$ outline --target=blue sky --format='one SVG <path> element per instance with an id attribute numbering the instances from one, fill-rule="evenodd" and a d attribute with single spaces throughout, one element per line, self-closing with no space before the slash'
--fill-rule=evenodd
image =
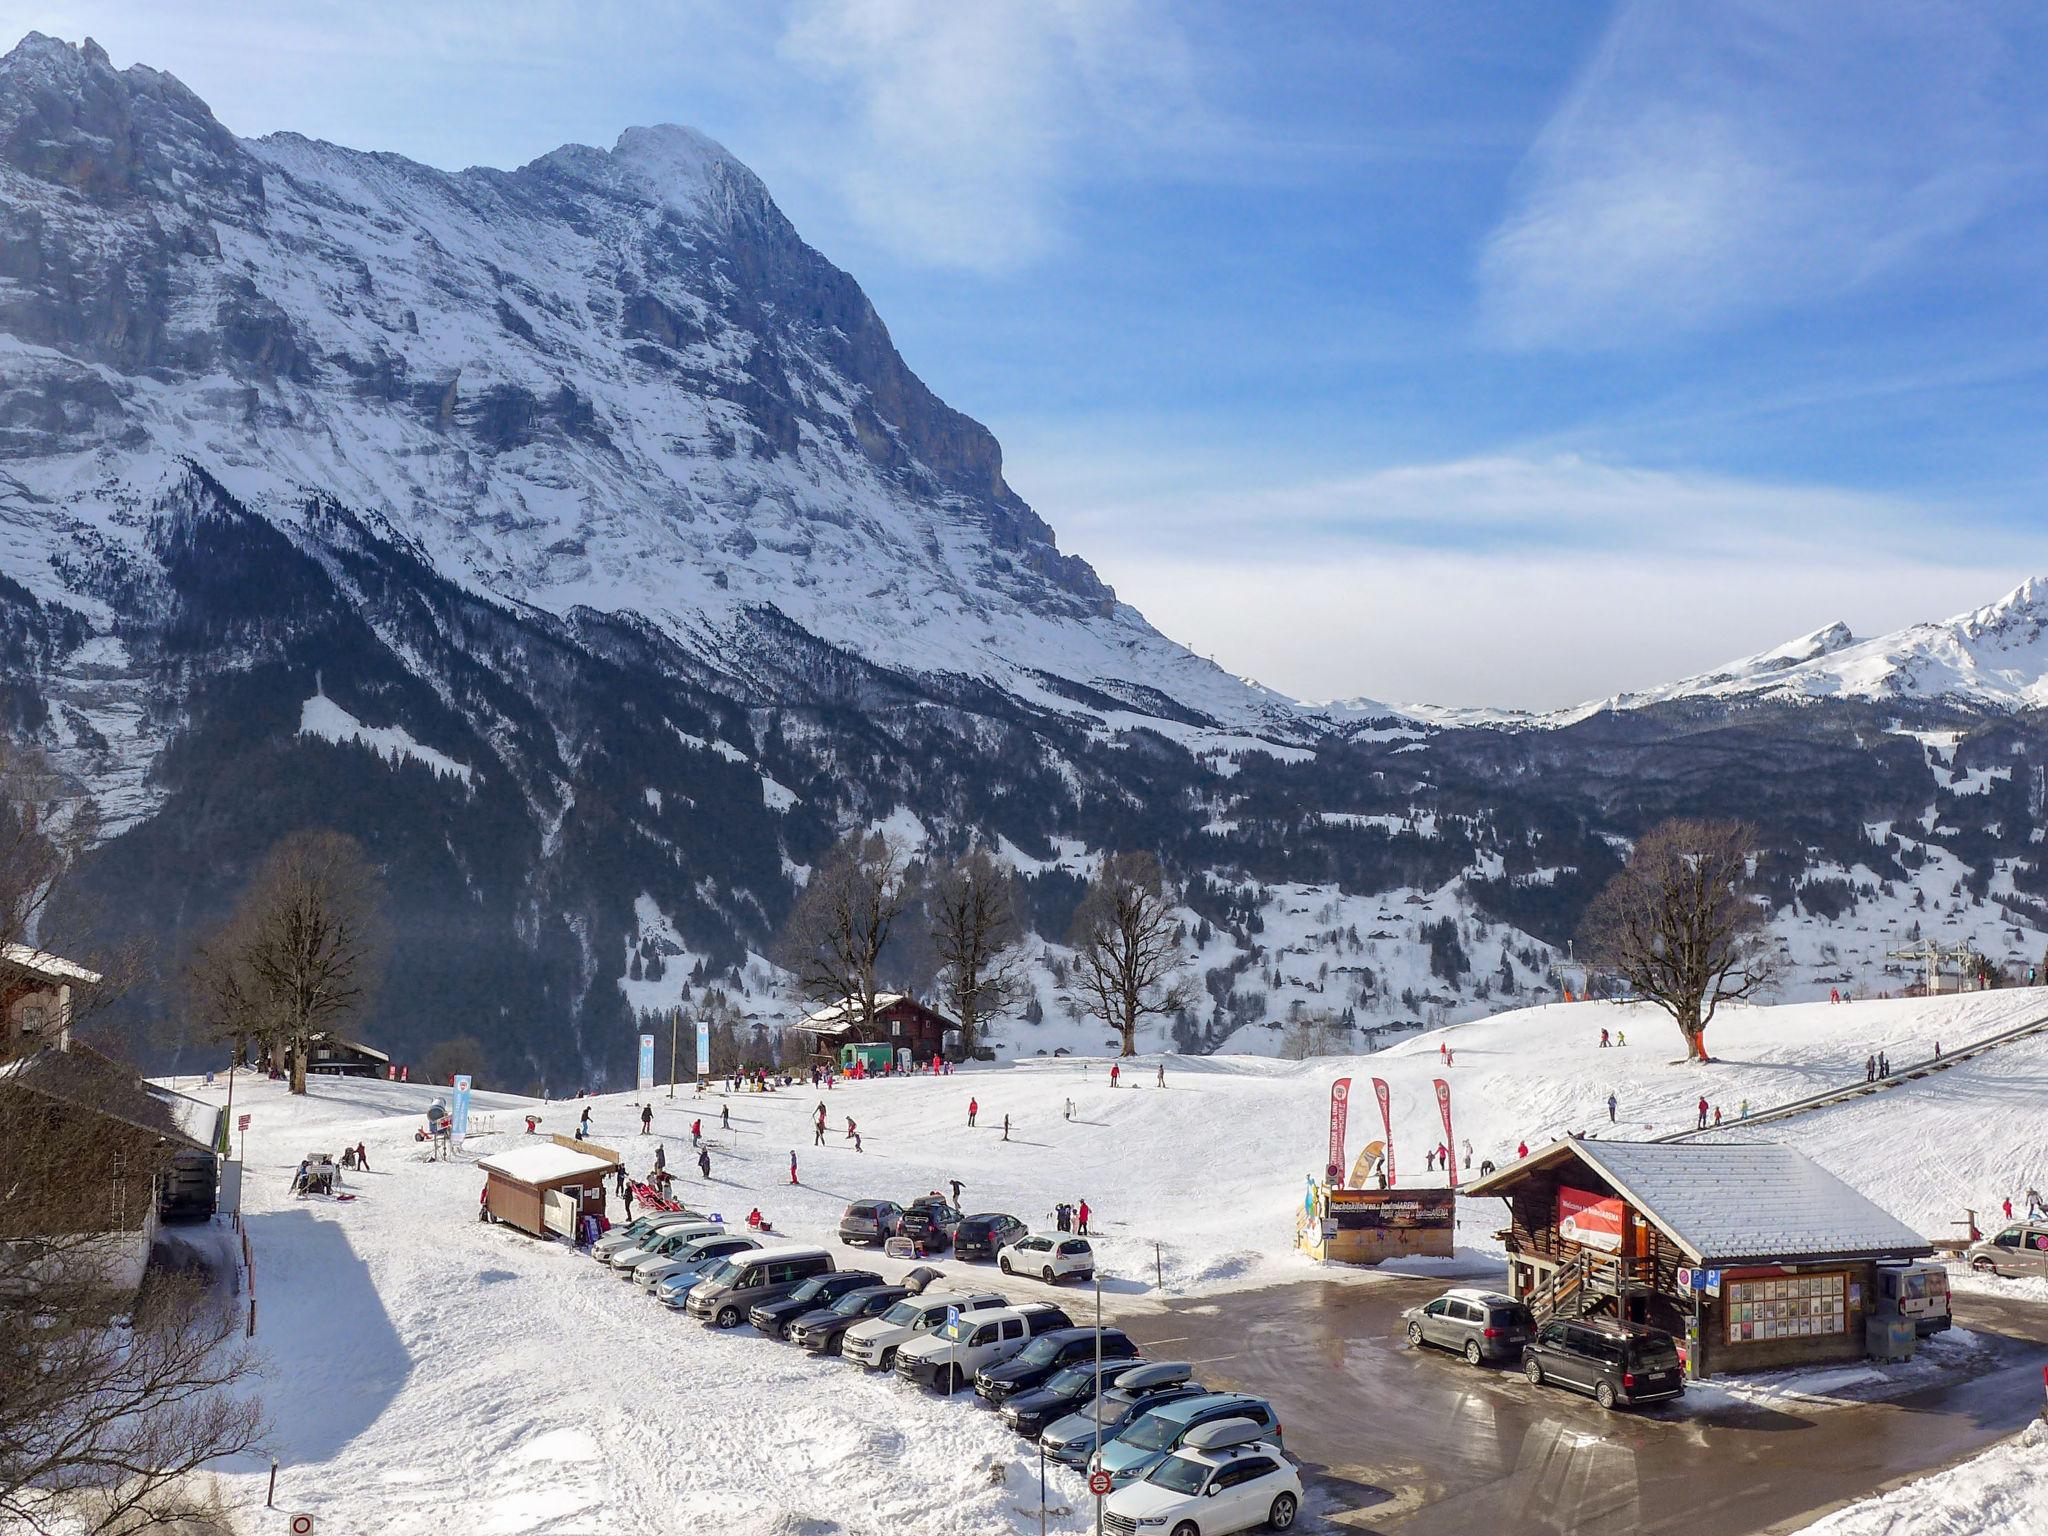
<path id="1" fill-rule="evenodd" d="M 570 139 L 607 145 L 631 123 L 683 121 L 717 137 L 761 173 L 801 231 L 864 284 L 912 364 L 944 397 L 996 429 L 1014 485 L 1160 628 L 1235 669 L 1297 694 L 1546 706 L 1653 683 L 1842 619 L 1863 634 L 1977 605 L 2048 567 L 2048 91 L 2048 24 L 2037 6 L 1943 3 L 1534 4 L 1345 0 L 1277 6 L 1126 0 L 876 0 L 787 4 L 165 0 L 57 1 L 0 15 L 178 73 L 239 133 L 287 128 L 447 166 L 519 164 Z"/>

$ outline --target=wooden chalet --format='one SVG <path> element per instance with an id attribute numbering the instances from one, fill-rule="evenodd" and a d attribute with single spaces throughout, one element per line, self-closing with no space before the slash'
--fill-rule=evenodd
<path id="1" fill-rule="evenodd" d="M 888 1045 L 894 1053 L 908 1049 L 912 1063 L 922 1066 L 947 1054 L 949 1033 L 957 1046 L 958 1023 L 903 994 L 881 993 L 876 996 L 872 1020 L 863 1020 L 858 1000 L 850 999 L 828 1005 L 805 1016 L 791 1027 L 811 1038 L 813 1054 L 837 1056 L 846 1045 Z"/>
<path id="2" fill-rule="evenodd" d="M 1796 1150 L 1779 1144 L 1633 1143 L 1574 1137 L 1553 1144 L 1465 1187 L 1467 1197 L 1499 1196 L 1508 1204 L 1509 1226 L 1497 1235 L 1507 1248 L 1510 1293 L 1530 1305 L 1540 1323 L 1556 1316 L 1606 1315 L 1651 1325 L 1688 1341 L 1699 1375 L 1858 1359 L 1866 1353 L 1865 1326 L 1876 1307 L 1878 1266 L 1883 1261 L 1916 1259 L 1933 1252 L 1930 1242 Z M 1701 1284 L 1681 1288 L 1681 1268 Z"/>
<path id="3" fill-rule="evenodd" d="M 0 1062 L 55 1045 L 61 1049 L 68 1040 L 75 989 L 97 985 L 102 977 L 87 968 L 23 944 L 0 944 Z"/>
<path id="4" fill-rule="evenodd" d="M 575 1240 L 577 1224 L 585 1216 L 604 1217 L 606 1208 L 604 1180 L 622 1159 L 610 1148 L 558 1135 L 547 1142 L 533 1141 L 479 1158 L 477 1166 L 487 1175 L 483 1203 L 491 1219 L 512 1225 L 537 1236 L 556 1234 Z"/>

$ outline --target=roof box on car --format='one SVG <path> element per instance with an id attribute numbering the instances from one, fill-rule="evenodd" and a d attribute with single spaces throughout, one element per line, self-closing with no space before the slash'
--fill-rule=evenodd
<path id="1" fill-rule="evenodd" d="M 1184 1443 L 1192 1449 L 1217 1451 L 1258 1441 L 1264 1432 L 1259 1424 L 1250 1418 L 1233 1417 L 1208 1422 L 1197 1426 L 1184 1437 Z"/>

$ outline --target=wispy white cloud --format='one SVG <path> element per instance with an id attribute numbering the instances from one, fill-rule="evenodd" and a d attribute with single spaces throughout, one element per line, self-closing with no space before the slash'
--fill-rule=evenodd
<path id="1" fill-rule="evenodd" d="M 850 109 L 841 130 L 815 144 L 856 216 L 881 243 L 915 260 L 997 270 L 1018 266 L 1044 253 L 1060 236 L 1064 199 L 1091 157 L 1135 157 L 1167 142 L 1197 111 L 1187 42 L 1164 0 L 819 0 L 799 7 L 781 43 L 782 55 L 812 77 L 846 93 Z"/>
<path id="2" fill-rule="evenodd" d="M 1480 309 L 1488 333 L 1509 345 L 1621 346 L 1867 285 L 1935 253 L 2016 196 L 2040 194 L 2043 167 L 2038 21 L 2010 8 L 1948 0 L 1900 6 L 1829 0 L 1787 6 L 1771 0 L 1633 0 L 1622 8 L 1521 167 L 1508 213 L 1486 240 L 1479 259 Z"/>

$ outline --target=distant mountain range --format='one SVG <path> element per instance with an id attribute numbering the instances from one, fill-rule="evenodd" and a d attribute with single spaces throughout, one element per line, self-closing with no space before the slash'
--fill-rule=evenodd
<path id="1" fill-rule="evenodd" d="M 446 172 L 286 135 L 239 140 L 172 76 L 33 34 L 0 67 L 0 716 L 106 803 L 116 828 L 91 869 L 119 920 L 175 958 L 277 835 L 316 823 L 358 834 L 387 873 L 398 945 L 373 1037 L 402 1055 L 468 1035 L 505 1086 L 617 1080 L 642 1017 L 723 987 L 765 1028 L 786 1014 L 768 952 L 807 871 L 842 829 L 873 824 L 937 854 L 981 837 L 1018 869 L 1036 938 L 1038 1003 L 1001 1033 L 1017 1053 L 1101 1042 L 1058 1007 L 1060 945 L 1092 860 L 1114 846 L 1157 848 L 1184 880 L 1204 1002 L 1160 1033 L 1187 1049 L 1285 1047 L 1304 1013 L 1376 1030 L 1471 1014 L 1550 985 L 1581 908 L 1647 822 L 1676 811 L 1755 816 L 1773 844 L 1765 869 L 1806 988 L 1850 964 L 1839 941 L 1801 938 L 1803 924 L 1859 932 L 1881 978 L 1888 935 L 1945 924 L 2000 954 L 2036 951 L 2048 882 L 2036 873 L 2047 670 L 2035 583 L 1979 613 L 1858 643 L 1839 626 L 1682 683 L 1546 716 L 1295 702 L 1192 656 L 1121 601 L 1004 482 L 999 445 L 911 374 L 857 284 L 802 241 L 751 171 L 688 128 L 629 129 L 609 151 L 569 145 L 517 170 Z M 925 962 L 907 945 L 894 978 L 916 986 Z"/>

